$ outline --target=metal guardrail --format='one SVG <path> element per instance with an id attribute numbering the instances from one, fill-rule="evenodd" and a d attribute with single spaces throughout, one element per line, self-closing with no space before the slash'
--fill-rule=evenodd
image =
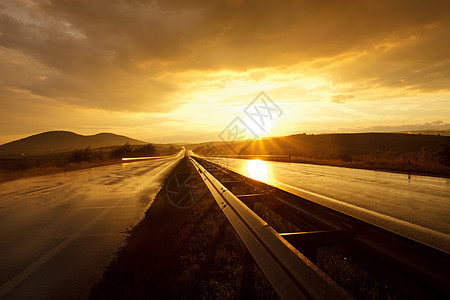
<path id="1" fill-rule="evenodd" d="M 269 281 L 280 298 L 285 299 L 350 299 L 351 297 L 339 286 L 282 237 L 232 193 L 227 189 L 211 174 L 192 157 L 190 159 L 219 206 Z"/>
<path id="2" fill-rule="evenodd" d="M 352 251 L 360 263 L 375 273 L 393 282 L 405 292 L 417 298 L 447 299 L 450 294 L 450 255 L 445 252 L 392 232 L 377 226 L 336 211 L 321 205 L 258 181 L 248 178 L 225 167 L 197 157 L 200 162 L 204 162 L 233 175 L 238 182 L 254 187 L 269 188 L 270 196 L 264 200 L 281 216 L 302 228 L 309 228 L 307 232 L 281 234 L 285 240 L 303 253 L 307 252 L 322 246 L 344 245 L 352 247 Z"/>
<path id="3" fill-rule="evenodd" d="M 122 158 L 122 162 L 125 163 L 129 163 L 144 160 L 151 160 L 165 158 L 169 158 L 174 157 L 180 154 L 180 153 L 185 150 L 181 150 L 175 154 L 166 156 L 162 156 L 144 157 L 130 157 Z"/>
<path id="4" fill-rule="evenodd" d="M 290 159 L 291 157 L 291 155 L 285 154 L 280 154 L 260 155 L 242 155 L 244 154 L 236 155 L 226 155 L 222 154 L 220 155 L 210 155 L 210 157 L 215 157 L 232 158 L 236 158 L 253 159 L 253 158 L 257 159 L 261 158 L 280 159 Z"/>

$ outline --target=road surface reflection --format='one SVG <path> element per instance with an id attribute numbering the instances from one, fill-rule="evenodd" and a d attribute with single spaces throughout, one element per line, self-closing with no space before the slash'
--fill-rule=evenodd
<path id="1" fill-rule="evenodd" d="M 249 160 L 244 163 L 246 164 L 244 167 L 248 175 L 252 178 L 258 180 L 262 180 L 270 182 L 272 178 L 270 170 L 266 161 L 258 160 Z"/>
<path id="2" fill-rule="evenodd" d="M 117 250 L 118 245 L 124 240 L 124 232 L 140 220 L 172 170 L 184 154 L 180 152 L 177 156 L 124 164 L 118 164 L 70 172 L 0 183 L 0 298 L 11 299 L 87 299 L 89 289 L 99 278 Z"/>
<path id="3" fill-rule="evenodd" d="M 449 180 L 445 178 L 394 173 L 318 165 L 242 159 L 221 158 L 215 157 L 207 159 L 225 166 L 241 174 L 280 188 L 307 199 L 383 227 L 401 234 L 411 237 L 439 248 L 450 251 L 450 190 Z"/>

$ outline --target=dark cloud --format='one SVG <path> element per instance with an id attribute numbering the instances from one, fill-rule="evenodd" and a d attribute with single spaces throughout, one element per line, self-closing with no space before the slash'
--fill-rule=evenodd
<path id="1" fill-rule="evenodd" d="M 2 72 L 1 79 L 4 84 L 29 91 L 33 94 L 54 98 L 66 103 L 109 110 L 168 112 L 181 103 L 183 92 L 172 74 L 192 70 L 209 71 L 228 69 L 240 71 L 254 68 L 275 67 L 312 62 L 322 58 L 332 58 L 351 53 L 360 55 L 352 62 L 333 68 L 326 64 L 316 68 L 318 72 L 325 71 L 332 81 L 343 82 L 366 80 L 373 86 L 400 87 L 428 91 L 449 89 L 450 70 L 449 1 L 282 1 L 170 1 L 137 1 L 100 0 L 94 1 L 7 1 L 2 4 L 0 20 L 0 45 L 6 49 L 12 49 L 41 65 L 40 69 L 33 68 L 33 74 L 41 80 L 26 80 L 13 74 L 23 72 L 23 67 L 12 68 L 9 74 Z"/>

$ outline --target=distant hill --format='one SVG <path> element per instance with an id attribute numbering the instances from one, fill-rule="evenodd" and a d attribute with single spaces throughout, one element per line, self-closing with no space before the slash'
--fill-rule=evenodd
<path id="1" fill-rule="evenodd" d="M 417 134 L 436 135 L 446 136 L 450 136 L 450 129 L 434 129 L 430 130 L 422 130 L 406 131 L 398 132 L 400 133 Z"/>
<path id="2" fill-rule="evenodd" d="M 385 153 L 389 152 L 404 153 L 422 152 L 422 150 L 431 151 L 439 151 L 447 141 L 447 136 L 415 134 L 387 133 L 357 133 L 353 134 L 328 134 L 310 135 L 302 134 L 280 137 L 268 138 L 247 143 L 237 143 L 230 147 L 222 142 L 214 142 L 207 145 L 203 144 L 199 144 L 195 151 L 199 153 L 211 154 L 215 153 L 230 154 L 238 153 L 243 154 L 277 154 L 326 156 L 343 154 L 358 155 L 363 155 L 371 153 Z M 192 144 L 189 148 L 194 148 Z"/>
<path id="3" fill-rule="evenodd" d="M 0 145 L 0 155 L 15 154 L 39 154 L 53 152 L 59 152 L 70 151 L 87 147 L 96 148 L 120 145 L 127 143 L 134 145 L 148 144 L 146 142 L 130 138 L 125 136 L 108 133 L 101 133 L 93 135 L 81 135 L 67 131 L 50 131 L 30 136 L 19 140 Z"/>

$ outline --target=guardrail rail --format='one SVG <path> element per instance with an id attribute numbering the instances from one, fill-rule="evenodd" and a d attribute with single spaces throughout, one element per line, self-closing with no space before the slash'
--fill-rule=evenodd
<path id="1" fill-rule="evenodd" d="M 211 174 L 194 159 L 190 159 L 219 206 L 269 281 L 280 298 L 285 299 L 350 299 L 351 297 L 340 287 L 295 248 L 291 245 L 232 193 L 226 188 Z"/>
<path id="2" fill-rule="evenodd" d="M 225 167 L 195 156 L 189 157 L 218 204 L 278 294 L 282 298 L 337 299 L 349 297 L 342 289 L 305 257 L 322 246 L 338 246 L 350 251 L 352 256 L 359 264 L 388 281 L 410 296 L 426 299 L 450 299 L 450 255 L 443 251 L 418 242 L 374 225 L 258 181 L 244 176 Z M 262 202 L 282 217 L 301 228 L 304 232 L 278 233 L 273 229 L 249 208 L 256 202 Z M 252 192 L 244 195 L 235 195 L 229 190 L 243 185 L 248 186 Z M 216 178 L 223 172 L 228 179 L 222 183 Z"/>

